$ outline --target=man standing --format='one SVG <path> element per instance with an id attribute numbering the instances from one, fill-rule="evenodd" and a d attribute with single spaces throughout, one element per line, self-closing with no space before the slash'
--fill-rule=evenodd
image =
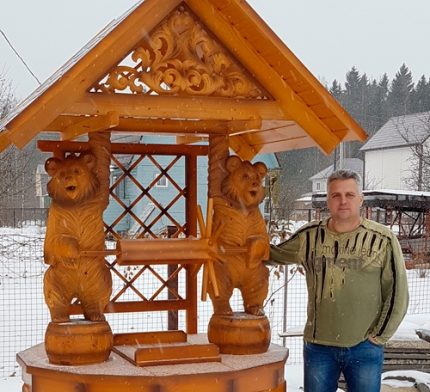
<path id="1" fill-rule="evenodd" d="M 394 333 L 405 315 L 408 303 L 407 280 L 403 257 L 399 243 L 394 233 L 381 224 L 361 218 L 360 211 L 363 200 L 360 177 L 356 172 L 340 170 L 333 173 L 327 180 L 327 204 L 331 215 L 328 219 L 307 224 L 284 243 L 271 247 L 270 260 L 277 264 L 299 263 L 305 268 L 308 293 L 307 320 L 304 332 L 304 392 L 336 392 L 341 371 L 345 378 L 349 392 L 379 392 L 381 387 L 381 376 L 383 360 L 383 346 Z"/>

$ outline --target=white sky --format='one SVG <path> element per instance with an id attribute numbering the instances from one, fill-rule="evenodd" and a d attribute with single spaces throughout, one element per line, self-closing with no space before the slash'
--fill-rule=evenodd
<path id="1" fill-rule="evenodd" d="M 360 72 L 378 79 L 385 72 L 392 78 L 404 61 L 412 72 L 415 81 L 423 74 L 430 76 L 430 51 L 427 46 L 430 35 L 430 0 L 424 0 L 261 0 L 248 0 L 252 6 L 314 75 L 324 82 L 331 83 L 335 78 L 343 82 L 347 71 L 356 66 Z M 53 73 L 109 22 L 135 4 L 137 0 L 3 0 L 0 10 L 0 26 L 37 76 L 43 81 Z M 38 85 L 0 35 L 0 71 L 13 81 L 15 94 L 22 99 Z"/>

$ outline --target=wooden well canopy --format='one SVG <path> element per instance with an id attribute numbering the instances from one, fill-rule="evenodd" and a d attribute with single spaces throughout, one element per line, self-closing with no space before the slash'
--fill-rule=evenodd
<path id="1" fill-rule="evenodd" d="M 178 144 L 194 143 L 214 134 L 228 136 L 230 147 L 244 159 L 250 159 L 258 153 L 270 153 L 293 149 L 317 146 L 328 155 L 341 141 L 356 140 L 364 141 L 367 135 L 244 0 L 146 0 L 140 2 L 108 26 L 55 74 L 17 107 L 0 124 L 0 152 L 12 144 L 22 148 L 41 132 L 58 132 L 63 140 L 71 140 L 89 132 L 109 130 L 113 133 L 175 135 Z"/>

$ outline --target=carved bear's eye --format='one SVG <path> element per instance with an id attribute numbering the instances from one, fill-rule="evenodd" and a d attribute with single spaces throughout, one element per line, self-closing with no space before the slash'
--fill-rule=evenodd
<path id="1" fill-rule="evenodd" d="M 79 175 L 81 173 L 79 169 L 77 168 L 74 169 L 74 174 Z"/>
<path id="2" fill-rule="evenodd" d="M 242 178 L 244 179 L 242 180 L 249 180 L 249 178 L 250 178 L 248 174 L 243 174 Z"/>

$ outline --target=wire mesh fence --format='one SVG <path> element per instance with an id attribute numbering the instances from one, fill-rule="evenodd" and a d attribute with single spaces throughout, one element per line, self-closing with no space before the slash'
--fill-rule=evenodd
<path id="1" fill-rule="evenodd" d="M 21 372 L 15 360 L 16 353 L 39 343 L 43 343 L 45 330 L 50 320 L 49 313 L 43 299 L 43 275 L 46 269 L 43 259 L 43 246 L 45 227 L 35 222 L 16 228 L 0 227 L 0 376 L 9 376 Z M 284 331 L 302 332 L 306 318 L 307 294 L 304 274 L 300 267 L 293 266 L 271 269 L 270 287 L 265 309 L 271 324 L 273 343 L 286 345 L 290 350 L 289 363 L 300 363 L 302 359 L 302 337 L 280 338 L 278 334 Z M 134 332 L 164 330 L 168 329 L 169 312 L 138 312 L 136 313 L 119 313 L 107 314 L 107 318 L 114 332 Z M 430 277 L 429 270 L 408 270 L 408 276 L 410 295 L 409 314 L 430 314 Z M 198 332 L 205 332 L 213 309 L 210 301 L 204 302 L 198 301 Z M 235 311 L 242 311 L 242 302 L 240 294 L 236 290 L 231 301 Z M 185 311 L 179 311 L 178 324 L 180 329 L 185 329 Z M 150 286 L 154 277 L 149 276 L 142 284 Z M 118 289 L 123 282 L 117 282 L 114 289 Z M 168 272 L 159 269 L 160 276 Z M 200 275 L 197 287 L 201 287 Z M 179 287 L 180 292 L 184 289 Z"/>
<path id="2" fill-rule="evenodd" d="M 50 320 L 49 311 L 44 301 L 43 290 L 43 276 L 47 267 L 44 263 L 43 256 L 43 247 L 45 231 L 45 227 L 34 223 L 16 228 L 0 227 L 0 376 L 11 376 L 20 373 L 20 368 L 15 359 L 16 353 L 43 342 L 46 328 Z M 160 312 L 107 313 L 106 317 L 114 333 L 168 330 L 169 325 L 169 316 L 168 311 Z M 270 295 L 265 306 L 266 312 L 271 321 L 273 342 L 281 345 L 282 341 L 278 335 L 284 328 L 283 278 L 274 267 L 271 272 L 270 287 Z M 212 310 L 211 301 L 198 302 L 198 332 L 206 332 Z M 153 274 L 145 274 L 141 280 L 142 292 L 153 292 L 152 286 L 159 284 Z M 231 300 L 232 306 L 235 311 L 243 311 L 241 295 L 236 290 Z M 186 330 L 185 311 L 179 311 L 178 318 L 179 329 Z M 117 292 L 125 282 L 114 277 L 113 282 L 113 293 Z M 163 266 L 156 266 L 159 277 L 167 278 L 167 268 Z M 179 276 L 179 295 L 185 290 L 184 279 Z M 201 287 L 201 273 L 198 277 L 198 287 Z"/>

